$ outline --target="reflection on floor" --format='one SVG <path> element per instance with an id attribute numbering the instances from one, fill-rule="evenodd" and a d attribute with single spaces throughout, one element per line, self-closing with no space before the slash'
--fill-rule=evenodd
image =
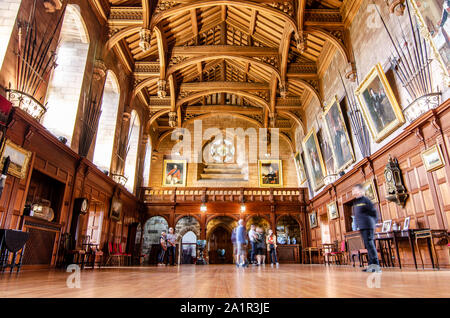
<path id="1" fill-rule="evenodd" d="M 205 266 L 185 265 L 178 267 L 134 267 L 91 269 L 85 269 L 80 274 L 80 288 L 67 288 L 67 280 L 75 287 L 73 276 L 69 277 L 70 273 L 56 270 L 24 270 L 18 275 L 0 274 L 0 297 L 148 297 L 214 297 L 218 298 L 239 297 L 279 297 L 283 298 L 314 297 L 450 297 L 450 271 L 385 269 L 381 274 L 370 274 L 361 272 L 359 268 L 344 266 L 300 265 L 282 265 L 278 268 L 267 265 L 263 267 L 237 268 L 232 265 L 209 265 Z"/>

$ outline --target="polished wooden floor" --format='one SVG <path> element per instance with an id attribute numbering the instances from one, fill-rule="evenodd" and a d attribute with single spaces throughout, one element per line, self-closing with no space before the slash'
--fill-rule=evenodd
<path id="1" fill-rule="evenodd" d="M 68 288 L 66 283 L 69 273 L 56 270 L 23 270 L 18 275 L 0 274 L 0 297 L 114 297 L 197 297 L 220 298 L 238 297 L 263 298 L 352 297 L 450 297 L 450 270 L 411 270 L 385 269 L 379 276 L 361 272 L 359 268 L 344 266 L 300 265 L 281 265 L 277 268 L 269 266 L 238 269 L 232 265 L 210 265 L 206 266 L 184 265 L 179 267 L 124 267 L 120 268 L 88 269 L 81 271 L 80 278 L 81 288 Z"/>

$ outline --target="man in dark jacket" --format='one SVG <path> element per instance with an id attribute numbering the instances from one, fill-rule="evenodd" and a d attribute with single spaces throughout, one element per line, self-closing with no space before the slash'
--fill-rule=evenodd
<path id="1" fill-rule="evenodd" d="M 377 250 L 375 245 L 374 236 L 375 225 L 377 220 L 377 212 L 369 198 L 366 197 L 364 189 L 361 184 L 358 184 L 353 187 L 353 194 L 355 197 L 353 208 L 356 224 L 359 229 L 366 248 L 368 252 L 368 259 L 369 267 L 363 271 L 367 272 L 381 272 L 378 257 Z"/>

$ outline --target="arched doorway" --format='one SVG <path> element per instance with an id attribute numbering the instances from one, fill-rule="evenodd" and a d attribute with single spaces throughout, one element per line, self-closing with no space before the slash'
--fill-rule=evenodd
<path id="1" fill-rule="evenodd" d="M 231 240 L 231 235 L 232 229 L 237 226 L 237 221 L 231 217 L 225 216 L 219 216 L 210 220 L 207 225 L 207 246 L 209 261 L 210 264 L 233 264 L 233 246 Z M 220 253 L 219 250 L 224 253 Z"/>
<path id="2" fill-rule="evenodd" d="M 159 251 L 159 241 L 162 231 L 168 231 L 168 223 L 164 217 L 158 216 L 154 216 L 147 220 L 144 227 L 142 247 L 142 254 L 146 254 L 146 261 L 150 264 L 156 264 Z"/>
<path id="3" fill-rule="evenodd" d="M 278 244 L 298 244 L 302 245 L 302 238 L 301 227 L 296 219 L 289 215 L 284 215 L 279 218 L 276 225 L 277 237 Z"/>
<path id="4" fill-rule="evenodd" d="M 179 243 L 182 243 L 177 247 L 181 248 L 176 252 L 179 253 L 179 259 L 181 264 L 192 264 L 195 262 L 197 251 L 196 252 L 197 244 L 197 239 L 200 235 L 200 224 L 198 220 L 194 217 L 189 215 L 181 218 L 177 221 L 175 228 L 175 232 L 177 235 L 177 239 Z"/>
<path id="5" fill-rule="evenodd" d="M 181 240 L 181 263 L 184 264 L 194 264 L 197 256 L 196 250 L 197 242 L 197 235 L 192 231 L 187 231 L 183 236 Z"/>
<path id="6" fill-rule="evenodd" d="M 231 240 L 231 231 L 223 226 L 219 224 L 212 232 L 209 241 L 209 260 L 210 264 L 229 264 L 233 263 L 233 248 Z"/>

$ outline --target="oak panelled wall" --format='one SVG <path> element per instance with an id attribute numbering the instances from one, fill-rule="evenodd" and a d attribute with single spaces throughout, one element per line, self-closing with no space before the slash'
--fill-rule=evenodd
<path id="1" fill-rule="evenodd" d="M 311 200 L 310 212 L 316 211 L 319 219 L 327 214 L 327 204 L 332 201 L 337 200 L 339 213 L 339 219 L 329 220 L 329 225 L 331 241 L 343 241 L 345 232 L 352 231 L 345 219 L 352 201 L 352 185 L 374 179 L 378 191 L 379 202 L 376 206 L 380 212 L 381 220 L 392 220 L 398 224 L 403 225 L 404 218 L 411 217 L 410 228 L 415 229 L 421 228 L 444 229 L 448 231 L 450 220 L 450 147 L 450 101 L 446 100 L 440 107 L 425 114 L 407 127 L 401 134 L 378 151 L 360 162 L 350 171 L 334 183 L 329 185 L 319 194 Z M 390 155 L 398 159 L 403 176 L 404 181 L 409 197 L 404 207 L 399 206 L 385 199 L 385 183 L 384 170 Z M 444 167 L 433 172 L 427 172 L 422 161 L 421 152 L 436 144 L 441 147 L 445 163 Z M 435 242 L 440 265 L 450 267 L 447 244 L 445 241 L 439 242 L 436 238 Z M 403 264 L 413 266 L 413 261 L 408 242 L 400 243 L 400 255 Z M 320 222 L 319 226 L 310 230 L 311 246 L 318 246 L 322 245 Z M 431 261 L 427 252 L 423 249 L 424 262 L 430 266 Z"/>
<path id="2" fill-rule="evenodd" d="M 23 230 L 27 229 L 24 219 L 33 219 L 37 222 L 36 218 L 23 216 L 24 206 L 29 189 L 31 176 L 34 171 L 38 171 L 42 174 L 60 182 L 63 186 L 63 196 L 61 208 L 55 211 L 55 219 L 50 223 L 62 229 L 55 237 L 52 261 L 50 265 L 54 265 L 59 235 L 70 231 L 70 222 L 74 199 L 80 197 L 87 197 L 92 204 L 100 205 L 103 213 L 103 221 L 100 248 L 104 247 L 108 241 L 127 243 L 128 228 L 130 224 L 140 222 L 139 213 L 139 204 L 137 198 L 98 169 L 89 161 L 81 157 L 63 144 L 36 121 L 20 109 L 15 109 L 14 117 L 7 131 L 7 137 L 18 145 L 33 153 L 26 178 L 20 179 L 8 175 L 0 202 L 0 228 Z M 111 199 L 116 191 L 123 203 L 121 221 L 114 221 L 109 218 L 109 211 Z M 82 237 L 86 235 L 88 218 L 89 214 L 81 216 L 77 242 L 80 246 Z"/>

